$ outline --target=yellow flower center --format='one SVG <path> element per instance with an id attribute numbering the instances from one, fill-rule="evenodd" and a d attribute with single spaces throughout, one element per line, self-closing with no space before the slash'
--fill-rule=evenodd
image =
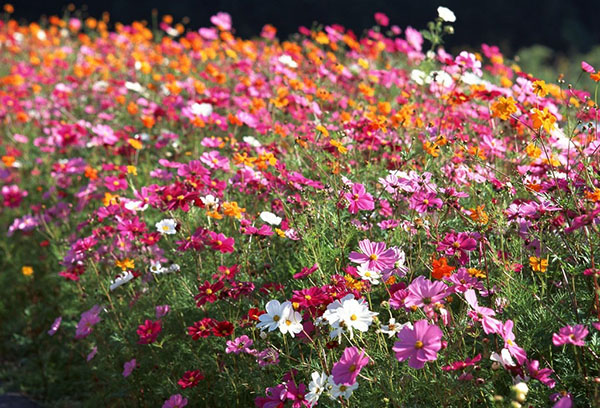
<path id="1" fill-rule="evenodd" d="M 424 345 L 422 341 L 416 341 L 415 344 L 415 348 L 418 349 L 419 349 L 423 348 Z"/>
<path id="2" fill-rule="evenodd" d="M 350 316 L 350 320 L 355 321 L 357 320 L 357 316 L 354 314 L 353 314 Z"/>

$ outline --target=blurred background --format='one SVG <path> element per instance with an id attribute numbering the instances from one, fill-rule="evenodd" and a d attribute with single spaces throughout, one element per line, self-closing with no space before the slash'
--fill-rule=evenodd
<path id="1" fill-rule="evenodd" d="M 374 24 L 373 14 L 378 11 L 387 13 L 391 23 L 403 28 L 409 25 L 420 30 L 437 15 L 436 8 L 441 5 L 450 8 L 457 16 L 454 35 L 447 37 L 446 48 L 454 53 L 463 49 L 478 50 L 482 43 L 499 46 L 505 56 L 516 59 L 522 68 L 548 81 L 554 81 L 559 72 L 574 81 L 579 74 L 579 63 L 583 58 L 600 69 L 600 25 L 597 20 L 599 2 L 594 0 L 548 0 L 542 1 L 518 0 L 487 1 L 483 0 L 302 0 L 127 0 L 79 1 L 57 0 L 9 0 L 15 7 L 14 19 L 26 21 L 38 21 L 42 16 L 63 15 L 71 3 L 85 16 L 100 17 L 105 11 L 110 13 L 111 21 L 127 23 L 136 20 L 152 21 L 152 10 L 156 9 L 159 15 L 170 14 L 176 23 L 189 18 L 188 29 L 210 26 L 209 17 L 219 11 L 231 13 L 236 34 L 246 38 L 258 35 L 264 24 L 270 23 L 278 29 L 278 37 L 284 39 L 297 31 L 299 26 L 311 27 L 315 22 L 323 24 L 340 24 L 359 34 Z"/>

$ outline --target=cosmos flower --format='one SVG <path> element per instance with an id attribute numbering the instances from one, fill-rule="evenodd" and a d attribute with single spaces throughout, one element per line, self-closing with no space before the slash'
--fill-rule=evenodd
<path id="1" fill-rule="evenodd" d="M 397 336 L 399 340 L 394 345 L 392 349 L 396 354 L 396 358 L 400 361 L 409 360 L 408 366 L 417 369 L 422 369 L 427 361 L 432 361 L 437 359 L 437 353 L 442 347 L 441 339 L 443 334 L 440 328 L 436 325 L 429 325 L 426 319 L 415 322 L 413 328 L 405 327 L 399 332 Z"/>

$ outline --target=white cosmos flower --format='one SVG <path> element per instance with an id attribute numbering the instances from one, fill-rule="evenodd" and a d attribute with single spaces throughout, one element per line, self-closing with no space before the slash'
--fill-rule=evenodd
<path id="1" fill-rule="evenodd" d="M 280 56 L 278 60 L 281 63 L 291 68 L 297 68 L 298 64 L 294 61 L 292 57 L 286 54 Z"/>
<path id="2" fill-rule="evenodd" d="M 357 268 L 357 272 L 360 276 L 362 280 L 366 280 L 370 282 L 370 283 L 374 285 L 378 285 L 380 282 L 381 276 L 382 276 L 380 272 L 375 270 L 370 270 L 372 269 L 368 268 L 368 264 L 362 264 Z"/>
<path id="3" fill-rule="evenodd" d="M 266 313 L 259 316 L 259 322 L 256 327 L 262 329 L 260 330 L 268 329 L 268 331 L 273 331 L 279 327 L 281 319 L 286 311 L 286 307 L 291 306 L 291 302 L 287 301 L 282 304 L 277 300 L 272 300 L 267 303 L 265 307 Z"/>
<path id="4" fill-rule="evenodd" d="M 456 17 L 454 13 L 449 9 L 445 7 L 441 6 L 437 8 L 438 16 L 445 22 L 451 22 L 451 23 L 456 21 Z"/>
<path id="5" fill-rule="evenodd" d="M 327 386 L 328 376 L 323 372 L 319 374 L 318 372 L 313 372 L 311 375 L 312 381 L 308 384 L 309 392 L 305 396 L 306 401 L 312 406 L 316 404 L 319 398 Z"/>
<path id="6" fill-rule="evenodd" d="M 293 337 L 304 329 L 301 320 L 301 315 L 299 312 L 295 311 L 291 303 L 292 302 L 284 302 L 288 304 L 284 309 L 280 321 L 279 328 L 282 334 L 289 333 Z"/>
<path id="7" fill-rule="evenodd" d="M 393 337 L 401 330 L 405 327 L 409 327 L 412 331 L 412 324 L 409 322 L 402 324 L 397 323 L 394 318 L 390 318 L 388 325 L 382 325 L 378 332 L 385 334 L 387 334 L 389 338 Z"/>
<path id="8" fill-rule="evenodd" d="M 160 274 L 165 273 L 169 270 L 168 269 L 162 266 L 160 262 L 152 262 L 150 268 L 149 268 L 151 273 L 156 274 Z"/>
<path id="9" fill-rule="evenodd" d="M 499 354 L 495 352 L 491 354 L 490 360 L 497 362 L 499 362 L 505 369 L 508 367 L 515 367 L 516 365 L 510 354 L 509 350 L 505 348 L 504 347 L 501 351 L 500 356 Z"/>
<path id="10" fill-rule="evenodd" d="M 201 200 L 207 210 L 212 211 L 210 210 L 215 210 L 218 206 L 219 200 L 218 198 L 210 194 L 206 196 L 199 199 Z"/>
<path id="11" fill-rule="evenodd" d="M 191 105 L 190 109 L 193 114 L 197 116 L 200 116 L 207 117 L 211 115 L 213 111 L 213 108 L 211 104 L 207 103 L 195 103 Z"/>
<path id="12" fill-rule="evenodd" d="M 253 147 L 257 148 L 261 146 L 261 144 L 257 139 L 252 136 L 244 136 L 242 139 L 243 141 Z"/>
<path id="13" fill-rule="evenodd" d="M 126 271 L 121 274 L 117 276 L 117 278 L 113 281 L 111 281 L 110 290 L 111 291 L 112 291 L 122 285 L 130 281 L 134 278 L 134 276 L 130 271 Z"/>
<path id="14" fill-rule="evenodd" d="M 356 300 L 353 294 L 349 294 L 340 300 L 337 300 L 328 305 L 327 310 L 323 313 L 323 318 L 326 319 L 332 328 L 330 335 L 331 338 L 339 337 L 345 331 L 349 332 L 350 339 L 353 339 L 353 330 L 355 329 L 361 332 L 367 332 L 374 318 L 378 313 L 370 311 L 364 299 Z"/>
<path id="15" fill-rule="evenodd" d="M 328 381 L 331 387 L 330 392 L 332 399 L 337 399 L 340 397 L 344 397 L 345 399 L 349 399 L 355 389 L 356 390 L 358 387 L 358 381 L 350 385 L 344 384 L 336 384 L 333 379 L 333 376 L 329 376 Z"/>
<path id="16" fill-rule="evenodd" d="M 148 208 L 148 204 L 140 200 L 132 200 L 127 202 L 126 202 L 124 206 L 128 210 L 133 212 L 144 211 Z"/>
<path id="17" fill-rule="evenodd" d="M 279 225 L 283 219 L 272 213 L 267 211 L 263 211 L 260 215 L 260 218 L 265 222 L 272 225 Z"/>
<path id="18" fill-rule="evenodd" d="M 166 234 L 171 235 L 176 233 L 176 228 L 177 224 L 175 220 L 171 219 L 164 219 L 155 224 L 156 227 L 158 231 L 162 234 Z"/>
<path id="19" fill-rule="evenodd" d="M 175 263 L 170 265 L 167 271 L 168 273 L 179 272 L 181 268 L 180 267 L 178 264 Z"/>
<path id="20" fill-rule="evenodd" d="M 411 80 L 419 85 L 423 85 L 425 83 L 425 79 L 427 75 L 422 71 L 417 69 L 413 69 L 415 70 L 412 70 L 410 76 Z"/>

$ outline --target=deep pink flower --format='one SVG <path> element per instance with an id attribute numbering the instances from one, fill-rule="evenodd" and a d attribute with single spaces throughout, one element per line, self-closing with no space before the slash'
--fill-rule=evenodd
<path id="1" fill-rule="evenodd" d="M 356 214 L 360 210 L 374 210 L 374 201 L 372 196 L 365 189 L 364 185 L 358 183 L 354 183 L 352 187 L 350 192 L 344 194 L 344 197 L 349 203 L 348 211 L 352 214 Z"/>
<path id="2" fill-rule="evenodd" d="M 396 358 L 400 361 L 404 361 L 409 359 L 409 366 L 416 369 L 421 369 L 427 361 L 432 361 L 437 359 L 437 353 L 442 347 L 441 339 L 443 334 L 440 328 L 436 325 L 429 325 L 426 319 L 416 321 L 413 328 L 406 326 L 399 332 L 397 336 L 399 340 L 394 345 L 392 349 L 396 354 Z"/>
<path id="3" fill-rule="evenodd" d="M 127 180 L 125 178 L 121 178 L 113 176 L 109 176 L 104 179 L 104 184 L 109 191 L 113 192 L 119 190 L 126 190 L 128 186 Z"/>
<path id="4" fill-rule="evenodd" d="M 595 68 L 591 65 L 588 63 L 584 61 L 581 61 L 581 69 L 585 72 L 589 73 L 593 73 L 595 72 Z"/>
<path id="5" fill-rule="evenodd" d="M 274 387 L 270 387 L 265 390 L 265 397 L 259 397 L 255 398 L 255 406 L 259 408 L 279 408 L 283 407 L 287 396 L 287 387 L 283 384 L 279 384 Z"/>
<path id="6" fill-rule="evenodd" d="M 381 271 L 392 268 L 397 260 L 396 253 L 393 249 L 386 249 L 386 244 L 383 242 L 372 242 L 366 238 L 358 243 L 361 252 L 350 252 L 349 259 L 353 262 L 361 264 L 366 264 L 367 269 Z"/>
<path id="7" fill-rule="evenodd" d="M 588 335 L 589 331 L 584 325 L 579 324 L 574 326 L 566 326 L 560 329 L 558 333 L 554 333 L 552 339 L 554 345 L 558 346 L 566 344 L 572 344 L 576 346 L 585 346 L 584 338 Z"/>
<path id="8" fill-rule="evenodd" d="M 426 213 L 431 208 L 435 208 L 440 209 L 443 205 L 443 201 L 439 198 L 437 198 L 436 193 L 430 192 L 418 191 L 411 196 L 409 200 L 409 207 L 414 210 L 421 214 Z"/>
<path id="9" fill-rule="evenodd" d="M 169 399 L 165 401 L 162 407 L 163 408 L 182 408 L 186 406 L 188 402 L 189 401 L 180 394 L 173 394 Z"/>
<path id="10" fill-rule="evenodd" d="M 468 234 L 463 232 L 457 233 L 453 231 L 445 236 L 443 240 L 438 245 L 437 250 L 444 253 L 449 256 L 457 256 L 459 262 L 463 265 L 467 263 L 469 258 L 467 251 L 471 251 L 475 249 L 477 245 L 477 241 Z"/>
<path id="11" fill-rule="evenodd" d="M 150 344 L 156 341 L 157 338 L 162 329 L 161 320 L 154 321 L 150 320 L 146 320 L 143 324 L 138 326 L 137 333 L 140 338 L 137 344 Z"/>
<path id="12" fill-rule="evenodd" d="M 165 316 L 170 310 L 170 309 L 169 305 L 158 305 L 160 306 L 156 306 L 155 311 L 156 318 L 159 319 Z"/>
<path id="13" fill-rule="evenodd" d="M 408 294 L 405 299 L 405 306 L 408 307 L 414 306 L 421 307 L 437 303 L 445 298 L 449 294 L 447 285 L 440 281 L 433 282 L 427 279 L 423 276 L 419 276 L 411 282 L 407 289 L 408 289 Z"/>
<path id="14" fill-rule="evenodd" d="M 389 19 L 386 14 L 380 12 L 376 12 L 374 16 L 376 23 L 384 27 L 388 26 L 389 24 Z"/>
<path id="15" fill-rule="evenodd" d="M 222 253 L 230 253 L 234 251 L 234 244 L 235 242 L 233 238 L 229 238 L 221 233 L 216 233 L 212 231 L 209 232 L 210 238 L 208 242 L 212 249 L 220 251 Z"/>
<path id="16" fill-rule="evenodd" d="M 312 267 L 303 267 L 300 272 L 297 273 L 293 275 L 294 280 L 295 279 L 300 279 L 308 276 L 315 272 L 318 268 L 318 264 L 315 263 Z"/>
<path id="17" fill-rule="evenodd" d="M 234 330 L 234 326 L 231 322 L 225 321 L 221 321 L 216 324 L 212 329 L 213 334 L 217 337 L 226 337 L 230 336 L 233 332 Z"/>
<path id="18" fill-rule="evenodd" d="M 190 370 L 185 372 L 181 379 L 177 382 L 183 389 L 192 387 L 196 386 L 199 382 L 204 379 L 204 375 L 198 370 Z"/>
<path id="19" fill-rule="evenodd" d="M 358 348 L 353 346 L 354 347 L 347 347 L 344 351 L 342 356 L 339 361 L 334 364 L 332 370 L 333 379 L 336 384 L 346 384 L 350 385 L 354 384 L 362 368 L 369 363 L 369 359 L 366 355 L 363 350 L 359 350 Z"/>
<path id="20" fill-rule="evenodd" d="M 15 185 L 6 186 L 6 185 L 1 188 L 1 194 L 3 198 L 3 206 L 10 208 L 15 208 L 19 207 L 19 206 L 22 201 L 22 199 L 28 195 L 27 191 L 23 190 L 20 190 L 19 186 Z"/>

